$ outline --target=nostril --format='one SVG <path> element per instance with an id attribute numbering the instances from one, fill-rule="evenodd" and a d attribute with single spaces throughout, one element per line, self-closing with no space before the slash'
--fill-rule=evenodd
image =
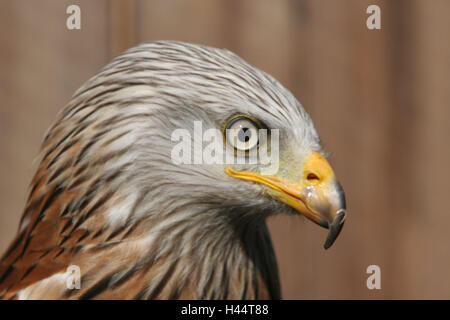
<path id="1" fill-rule="evenodd" d="M 309 173 L 307 177 L 307 180 L 319 180 L 319 178 L 316 174 L 312 173 Z"/>

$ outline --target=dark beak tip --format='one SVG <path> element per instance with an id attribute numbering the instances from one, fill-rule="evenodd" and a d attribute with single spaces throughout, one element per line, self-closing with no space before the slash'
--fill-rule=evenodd
<path id="1" fill-rule="evenodd" d="M 328 227 L 329 231 L 326 240 L 324 244 L 324 249 L 327 249 L 331 247 L 339 235 L 345 222 L 345 211 L 346 210 L 342 209 L 337 212 L 337 213 L 332 223 L 330 223 Z"/>

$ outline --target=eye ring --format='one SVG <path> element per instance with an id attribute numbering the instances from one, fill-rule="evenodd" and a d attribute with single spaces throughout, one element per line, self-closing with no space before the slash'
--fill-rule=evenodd
<path id="1" fill-rule="evenodd" d="M 243 152 L 247 154 L 251 151 L 259 148 L 261 144 L 260 129 L 264 128 L 262 124 L 257 120 L 250 116 L 241 114 L 237 114 L 228 119 L 224 126 L 223 131 L 223 136 L 226 144 L 232 148 L 233 148 L 235 152 Z"/>

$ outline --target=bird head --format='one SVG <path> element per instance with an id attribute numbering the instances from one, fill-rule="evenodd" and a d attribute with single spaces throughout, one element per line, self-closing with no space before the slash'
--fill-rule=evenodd
<path id="1" fill-rule="evenodd" d="M 248 64 L 230 51 L 179 42 L 161 41 L 139 45 L 119 56 L 75 93 L 74 97 L 47 136 L 47 153 L 53 152 L 55 140 L 60 142 L 58 146 L 80 144 L 70 156 L 72 188 L 80 188 L 86 177 L 101 177 L 100 181 L 108 180 L 109 189 L 118 194 L 114 208 L 106 211 L 106 220 L 112 225 L 133 219 L 169 216 L 183 207 L 184 220 L 197 224 L 212 217 L 231 220 L 237 225 L 263 219 L 270 215 L 284 212 L 301 215 L 330 230 L 324 248 L 330 247 L 338 235 L 345 220 L 346 208 L 344 192 L 324 154 L 311 118 L 293 95 L 271 76 Z M 66 161 L 56 159 L 53 164 L 55 173 Z"/>
<path id="2" fill-rule="evenodd" d="M 167 298 L 281 298 L 276 261 L 265 220 L 270 215 L 281 213 L 301 215 L 330 230 L 324 248 L 331 246 L 341 230 L 346 214 L 344 193 L 321 147 L 319 137 L 308 114 L 290 92 L 272 77 L 247 63 L 229 51 L 180 42 L 160 41 L 140 45 L 119 56 L 81 87 L 62 111 L 44 139 L 40 164 L 31 184 L 30 194 L 22 218 L 18 235 L 0 263 L 0 296 L 45 297 L 77 297 L 83 299 L 98 297 Z M 70 291 L 58 278 L 64 268 L 73 264 L 83 271 L 83 290 Z"/>

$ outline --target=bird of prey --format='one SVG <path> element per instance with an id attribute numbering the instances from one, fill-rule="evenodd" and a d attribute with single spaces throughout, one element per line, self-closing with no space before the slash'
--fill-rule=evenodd
<path id="1" fill-rule="evenodd" d="M 346 208 L 343 190 L 325 157 L 318 135 L 308 114 L 292 94 L 271 76 L 248 64 L 230 51 L 176 41 L 158 41 L 138 45 L 119 56 L 78 89 L 46 134 L 41 149 L 39 166 L 30 186 L 29 195 L 16 237 L 3 256 L 0 265 L 0 299 L 281 299 L 280 286 L 276 260 L 266 223 L 267 217 L 277 214 L 301 215 L 330 230 L 324 248 L 329 247 L 337 237 L 345 220 Z M 203 132 L 212 129 L 209 139 L 221 142 L 225 153 L 243 161 L 208 163 L 196 155 L 207 143 L 195 141 L 199 136 L 195 128 L 200 122 Z M 269 174 L 262 163 L 246 161 L 264 145 L 274 152 L 276 143 L 278 147 L 277 168 Z M 173 160 L 176 130 L 183 130 L 192 141 L 180 154 L 194 160 L 190 163 Z M 79 286 L 70 286 L 68 269 L 75 266 L 79 272 Z"/>

